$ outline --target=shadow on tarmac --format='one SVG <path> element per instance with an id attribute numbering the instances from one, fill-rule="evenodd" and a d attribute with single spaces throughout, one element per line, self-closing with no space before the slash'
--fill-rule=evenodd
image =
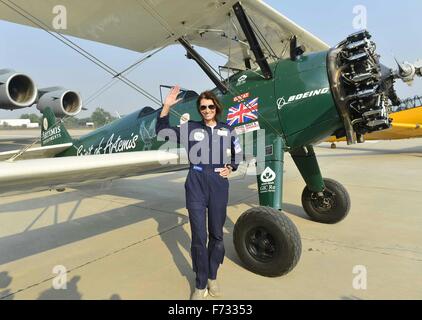
<path id="1" fill-rule="evenodd" d="M 0 299 L 7 300 L 13 300 L 14 298 L 14 296 L 9 288 L 9 287 L 12 282 L 12 278 L 9 274 L 8 272 L 2 271 L 4 272 L 0 272 Z"/>
<path id="2" fill-rule="evenodd" d="M 144 183 L 149 184 L 147 179 L 141 181 L 128 179 L 121 183 L 116 182 L 116 186 L 97 189 L 92 186 L 81 187 L 74 191 L 63 193 L 54 193 L 49 196 L 34 199 L 22 200 L 2 205 L 0 209 L 0 215 L 5 212 L 15 212 L 18 216 L 20 211 L 40 210 L 40 212 L 32 222 L 20 233 L 7 236 L 0 238 L 0 247 L 8 249 L 0 257 L 0 265 L 1 265 L 85 239 L 153 218 L 158 223 L 157 232 L 171 255 L 180 273 L 190 285 L 193 292 L 194 288 L 195 278 L 191 265 L 191 260 L 186 258 L 186 251 L 190 254 L 191 236 L 182 226 L 189 223 L 187 216 L 178 213 L 179 209 L 170 211 L 163 209 L 151 209 L 161 207 L 147 199 L 157 199 L 157 189 L 152 181 L 152 187 L 146 188 Z M 101 212 L 94 215 L 74 219 L 80 209 L 82 202 L 93 197 L 106 195 L 134 199 L 140 202 L 120 208 Z M 81 299 L 81 294 L 76 290 L 80 277 L 73 277 L 68 284 L 68 290 L 60 290 L 50 289 L 42 293 L 38 299 L 69 299 L 73 300 Z M 234 202 L 229 201 L 229 207 L 241 203 L 251 207 L 257 206 L 256 199 L 256 191 L 251 191 L 248 187 L 250 181 L 235 181 L 230 188 L 235 188 L 238 194 L 250 196 Z M 225 227 L 228 232 L 224 238 L 226 253 L 225 258 L 243 268 L 241 261 L 238 257 L 233 244 L 232 234 L 235 224 L 228 216 Z M 31 230 L 38 220 L 42 218 L 47 212 L 51 215 L 49 208 L 54 208 L 54 224 L 49 226 Z M 302 208 L 291 204 L 284 204 L 284 212 L 309 220 L 306 214 Z M 74 206 L 65 222 L 59 222 L 61 204 L 75 202 Z M 171 203 L 172 199 L 164 193 L 160 197 L 159 201 L 164 204 Z M 167 176 L 169 183 L 176 178 L 180 178 L 180 174 L 170 174 Z M 184 198 L 184 190 L 177 190 L 180 196 Z M 115 294 L 110 299 L 119 299 L 120 295 Z M 180 183 L 175 187 L 180 189 Z M 1 296 L 8 295 L 3 292 Z"/>
<path id="3" fill-rule="evenodd" d="M 53 287 L 41 293 L 37 299 L 38 300 L 80 300 L 82 299 L 82 295 L 78 290 L 77 285 L 81 278 L 80 276 L 73 276 L 67 283 L 65 288 L 61 289 L 57 289 L 53 288 Z"/>

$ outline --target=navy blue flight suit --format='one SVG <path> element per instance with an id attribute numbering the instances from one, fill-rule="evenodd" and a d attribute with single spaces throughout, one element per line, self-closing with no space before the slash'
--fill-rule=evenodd
<path id="1" fill-rule="evenodd" d="M 177 142 L 183 145 L 188 153 L 190 168 L 185 184 L 186 200 L 186 208 L 188 209 L 192 235 L 191 251 L 193 270 L 196 274 L 196 289 L 205 289 L 208 279 L 216 280 L 218 267 L 223 263 L 225 252 L 223 238 L 223 227 L 226 219 L 229 189 L 229 180 L 220 176 L 219 172 L 226 164 L 231 166 L 234 172 L 239 167 L 236 155 L 241 153 L 241 146 L 234 130 L 230 126 L 219 122 L 213 130 L 202 121 L 190 121 L 178 127 L 170 127 L 169 116 L 161 118 L 159 114 L 156 127 L 157 135 L 170 137 L 169 133 L 164 135 L 165 129 L 173 130 L 173 137 L 177 137 Z M 208 224 L 209 240 L 207 249 L 207 240 L 206 211 L 208 207 Z"/>

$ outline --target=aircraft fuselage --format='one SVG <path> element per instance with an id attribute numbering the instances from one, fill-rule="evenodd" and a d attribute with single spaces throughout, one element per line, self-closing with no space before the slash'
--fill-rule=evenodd
<path id="1" fill-rule="evenodd" d="M 247 133 L 265 129 L 266 145 L 271 145 L 276 136 L 282 136 L 286 151 L 314 144 L 343 127 L 330 88 L 326 66 L 327 52 L 322 52 L 303 56 L 298 61 L 282 60 L 270 65 L 274 75 L 272 80 L 263 80 L 258 72 L 250 71 L 242 72 L 230 78 L 228 94 L 222 95 L 217 89 L 213 90 L 220 99 L 225 109 L 220 121 L 229 122 L 234 126 L 240 135 Z M 57 156 L 79 156 L 136 151 L 157 150 L 164 142 L 158 141 L 155 129 L 156 120 L 160 110 L 147 112 L 143 109 L 96 130 L 73 141 L 75 146 Z M 201 120 L 196 107 L 196 99 L 190 99 L 182 102 L 174 107 L 170 119 L 171 124 L 175 126 L 179 125 L 181 116 L 188 116 L 190 120 Z M 255 112 L 250 111 L 252 104 L 259 111 Z M 228 111 L 233 107 L 239 112 Z M 228 120 L 229 112 L 233 116 Z"/>

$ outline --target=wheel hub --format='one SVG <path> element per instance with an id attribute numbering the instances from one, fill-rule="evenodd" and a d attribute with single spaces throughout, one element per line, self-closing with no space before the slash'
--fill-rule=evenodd
<path id="1" fill-rule="evenodd" d="M 324 213 L 330 211 L 335 205 L 335 194 L 327 189 L 320 193 L 314 193 L 311 198 L 313 204 L 315 208 Z"/>
<path id="2" fill-rule="evenodd" d="M 266 229 L 261 227 L 257 227 L 249 231 L 246 237 L 246 247 L 249 253 L 257 260 L 263 262 L 267 262 L 271 261 L 274 257 L 276 250 L 275 245 L 275 241 L 271 235 Z"/>

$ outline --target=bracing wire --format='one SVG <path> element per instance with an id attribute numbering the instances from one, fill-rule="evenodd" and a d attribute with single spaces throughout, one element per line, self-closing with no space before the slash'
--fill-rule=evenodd
<path id="1" fill-rule="evenodd" d="M 169 33 L 169 37 L 175 37 L 176 33 L 167 23 L 167 21 L 150 7 L 146 8 L 144 1 L 138 1 L 143 8 L 147 11 L 149 15 L 161 25 L 165 30 L 165 31 Z M 261 118 L 276 134 L 280 136 L 282 135 L 278 130 L 274 128 L 268 120 L 257 110 L 257 113 Z M 224 81 L 223 77 L 219 73 L 209 62 L 204 59 L 205 62 L 214 73 L 219 76 L 222 81 Z M 233 95 L 238 95 L 241 93 L 228 87 L 228 91 Z M 248 110 L 252 112 L 252 110 L 248 103 L 244 99 L 238 102 L 246 102 L 245 105 Z M 229 19 L 231 19 L 231 15 L 228 15 Z M 199 18 L 195 23 L 203 18 Z M 177 113 L 174 109 L 173 112 Z"/>
<path id="2" fill-rule="evenodd" d="M 85 101 L 86 106 L 88 105 L 95 100 L 104 93 L 117 83 L 119 81 L 117 80 L 115 75 L 111 80 L 101 87 L 87 98 L 86 103 Z M 136 70 L 140 65 L 148 59 L 152 57 L 164 49 L 166 47 L 162 47 L 150 54 L 145 57 L 142 58 L 128 67 L 123 70 L 124 71 L 119 72 L 119 76 L 124 74 L 128 75 L 132 72 Z"/>
<path id="3" fill-rule="evenodd" d="M 71 40 L 59 33 L 50 31 L 48 26 L 46 25 L 40 20 L 15 3 L 11 0 L 0 0 L 1 3 L 8 7 L 15 12 L 29 21 L 49 34 L 61 42 L 86 58 L 95 64 L 114 77 L 118 75 L 118 79 L 147 98 L 157 105 L 161 105 L 160 101 L 155 97 L 128 79 L 123 76 L 119 75 L 119 73 L 111 67 L 82 48 Z M 9 3 L 5 2 L 8 1 Z"/>
<path id="4" fill-rule="evenodd" d="M 151 54 L 131 65 L 123 71 L 119 73 L 102 61 L 94 56 L 66 37 L 59 33 L 50 31 L 48 26 L 46 25 L 40 20 L 15 3 L 11 0 L 7 0 L 9 3 L 3 0 L 0 0 L 1 3 L 13 11 L 49 34 L 64 44 L 80 54 L 113 76 L 112 82 L 119 80 L 123 82 L 130 87 L 141 94 L 148 99 L 161 106 L 161 102 L 155 97 L 122 75 L 129 70 L 138 66 L 147 59 L 153 56 L 164 48 L 160 48 Z M 42 139 L 38 138 L 30 144 L 26 146 L 18 153 L 12 157 L 9 161 L 14 161 Z M 115 83 L 108 83 L 100 88 L 99 92 L 94 95 L 96 99 L 97 94 L 101 94 L 110 88 Z M 62 119 L 57 119 L 54 127 L 64 120 L 75 116 L 66 116 Z M 92 98 L 94 98 L 93 94 Z"/>
<path id="5" fill-rule="evenodd" d="M 283 135 L 275 128 L 272 125 L 258 110 L 257 113 L 262 120 L 266 123 L 271 130 L 279 136 Z M 233 86 L 228 85 L 228 89 L 231 94 L 235 96 L 240 94 L 241 92 L 232 87 Z M 242 98 L 242 99 L 237 102 L 245 102 L 245 106 L 248 110 L 252 112 L 252 110 L 249 104 L 246 100 Z M 231 41 L 229 40 L 230 41 L 229 48 L 229 53 L 228 60 L 231 61 Z M 231 15 L 229 15 L 229 24 L 232 20 L 231 19 Z M 229 31 L 231 34 L 231 29 L 229 26 Z M 235 25 L 233 22 L 233 26 L 235 27 Z"/>
<path id="6" fill-rule="evenodd" d="M 119 73 L 111 67 L 82 48 L 66 37 L 59 33 L 50 31 L 48 26 L 12 1 L 13 0 L 7 0 L 9 3 L 4 0 L 0 0 L 6 6 L 48 33 L 98 66 L 113 76 L 113 80 L 118 79 L 130 87 L 143 95 L 148 99 L 161 106 L 161 101 L 128 79 L 123 76 L 123 74 L 140 64 L 142 60 L 138 61 Z M 170 36 L 174 36 L 174 32 L 164 25 L 165 19 L 158 15 L 160 19 L 159 19 L 149 10 L 143 6 L 150 15 L 161 24 L 166 31 L 170 33 Z M 110 88 L 114 83 L 110 82 L 99 89 L 97 94 L 92 95 L 90 99 L 96 99 L 96 97 Z M 279 135 L 281 135 L 261 113 L 257 111 L 262 120 L 267 123 L 272 130 Z M 223 77 L 205 60 L 210 69 L 222 79 Z M 233 95 L 241 94 L 235 89 L 229 88 L 229 92 Z M 246 108 L 252 111 L 249 103 L 245 103 Z M 179 116 L 178 112 L 173 109 L 169 111 Z M 229 60 L 231 53 L 231 47 L 229 50 Z M 276 56 L 270 45 L 271 52 Z M 58 123 L 63 120 L 61 119 L 56 122 Z M 228 20 L 231 20 L 230 15 Z"/>
<path id="7" fill-rule="evenodd" d="M 264 36 L 257 25 L 254 21 L 252 17 L 249 14 L 249 18 L 254 26 L 259 38 L 260 38 L 261 42 L 266 48 L 268 52 L 272 58 L 277 60 L 279 58 L 275 52 L 270 44 Z"/>
<path id="8" fill-rule="evenodd" d="M 58 40 L 98 66 L 113 76 L 113 79 L 118 79 L 157 105 L 161 107 L 161 101 L 122 75 L 127 70 L 136 65 L 141 63 L 140 60 L 122 72 L 119 73 L 111 67 L 85 50 L 68 38 L 57 32 L 52 32 L 46 24 L 18 5 L 11 0 L 0 0 L 1 4 L 2 3 L 18 14 L 46 32 Z M 113 84 L 108 83 L 101 88 L 102 93 L 108 90 L 108 86 Z M 172 109 L 171 113 L 181 116 L 178 112 Z M 157 50 L 154 54 L 164 49 L 164 47 Z M 11 4 L 5 2 L 7 1 L 11 3 Z M 66 116 L 63 120 L 67 118 Z"/>

